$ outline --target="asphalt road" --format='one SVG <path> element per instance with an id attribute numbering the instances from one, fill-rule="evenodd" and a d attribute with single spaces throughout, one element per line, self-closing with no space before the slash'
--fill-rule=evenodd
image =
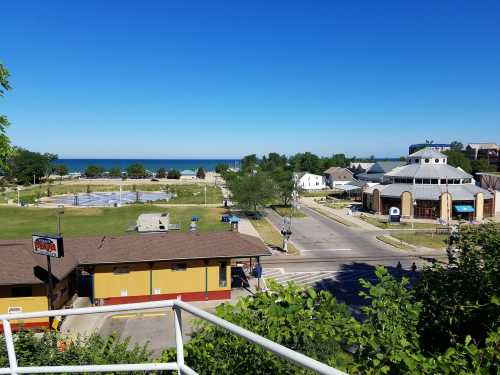
<path id="1" fill-rule="evenodd" d="M 441 260 L 446 258 L 444 253 L 441 257 L 436 257 L 436 252 L 431 253 L 413 252 L 397 249 L 378 240 L 374 237 L 381 231 L 373 232 L 360 228 L 347 227 L 306 207 L 300 208 L 308 217 L 292 219 L 292 234 L 291 239 L 296 247 L 301 250 L 301 256 L 274 256 L 260 260 L 264 269 L 264 278 L 268 280 L 273 279 L 282 285 L 292 281 L 301 286 L 312 287 L 329 291 L 340 300 L 349 304 L 354 311 L 358 311 L 364 301 L 357 296 L 360 290 L 359 277 L 376 282 L 375 271 L 376 266 L 383 265 L 396 277 L 406 276 L 412 280 L 416 280 L 419 270 L 433 259 Z M 266 210 L 267 217 L 276 227 L 281 228 L 283 219 L 273 210 Z M 414 263 L 417 268 L 417 272 L 411 271 Z"/>

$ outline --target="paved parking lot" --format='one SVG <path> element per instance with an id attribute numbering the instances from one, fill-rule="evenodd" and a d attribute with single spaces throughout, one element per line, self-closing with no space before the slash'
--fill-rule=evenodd
<path id="1" fill-rule="evenodd" d="M 157 357 L 167 348 L 175 346 L 174 324 L 173 311 L 169 310 L 163 310 L 159 311 L 151 311 L 135 313 L 129 313 L 117 314 L 109 316 L 105 319 L 98 333 L 105 336 L 115 333 L 122 339 L 130 338 L 130 345 L 143 345 L 147 342 L 149 349 L 153 351 L 153 356 Z M 193 330 L 193 316 L 186 312 L 182 312 L 182 318 L 183 336 L 186 343 Z"/>

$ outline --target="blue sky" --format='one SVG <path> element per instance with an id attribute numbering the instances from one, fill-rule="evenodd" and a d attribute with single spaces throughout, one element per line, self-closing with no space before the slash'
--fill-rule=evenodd
<path id="1" fill-rule="evenodd" d="M 430 139 L 436 142 L 445 142 L 457 139 L 463 142 L 500 141 L 500 2 L 496 1 L 315 1 L 56 1 L 8 1 L 2 2 L 2 32 L 0 36 L 0 59 L 10 70 L 13 89 L 0 103 L 0 112 L 8 115 L 12 125 L 9 132 L 14 144 L 36 150 L 58 153 L 61 157 L 158 158 L 239 157 L 245 154 L 275 151 L 288 154 L 309 151 L 324 155 L 340 152 L 358 156 L 399 156 L 406 153 L 408 144 Z"/>

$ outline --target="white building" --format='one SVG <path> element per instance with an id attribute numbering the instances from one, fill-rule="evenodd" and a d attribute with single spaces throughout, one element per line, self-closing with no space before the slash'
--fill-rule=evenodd
<path id="1" fill-rule="evenodd" d="M 314 174 L 307 172 L 294 173 L 294 180 L 298 187 L 305 190 L 321 190 L 326 188 L 326 185 L 324 176 Z"/>
<path id="2" fill-rule="evenodd" d="M 138 216 L 137 223 L 137 232 L 161 232 L 168 231 L 170 222 L 168 213 L 149 213 L 145 214 L 142 214 Z"/>

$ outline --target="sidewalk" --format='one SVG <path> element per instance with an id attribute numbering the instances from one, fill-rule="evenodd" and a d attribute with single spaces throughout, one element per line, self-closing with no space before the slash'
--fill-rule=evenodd
<path id="1" fill-rule="evenodd" d="M 239 233 L 248 235 L 260 238 L 262 239 L 257 231 L 251 223 L 249 219 L 242 215 L 238 217 L 240 218 L 240 220 L 238 224 L 238 227 Z"/>

